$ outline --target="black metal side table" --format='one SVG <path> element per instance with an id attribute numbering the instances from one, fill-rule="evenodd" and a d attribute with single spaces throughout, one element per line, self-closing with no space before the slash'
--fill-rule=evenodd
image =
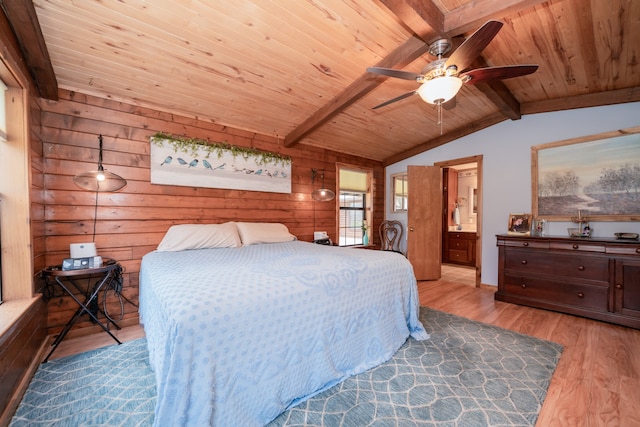
<path id="1" fill-rule="evenodd" d="M 107 327 L 110 321 L 117 329 L 121 329 L 110 317 L 105 315 L 106 322 L 102 323 L 97 316 L 97 312 L 105 314 L 98 306 L 97 301 L 99 292 L 107 286 L 112 286 L 112 282 L 120 275 L 122 268 L 115 260 L 105 259 L 102 267 L 73 270 L 62 270 L 61 266 L 48 267 L 40 272 L 45 283 L 45 289 L 50 289 L 57 284 L 67 294 L 73 298 L 79 307 L 52 344 L 52 348 L 42 363 L 46 363 L 51 355 L 70 330 L 73 325 L 83 313 L 87 313 L 91 318 L 95 322 L 119 344 L 122 344 L 111 332 Z M 80 285 L 80 278 L 86 278 L 86 285 Z M 85 298 L 81 301 L 75 291 Z M 92 287 L 92 279 L 96 280 Z"/>

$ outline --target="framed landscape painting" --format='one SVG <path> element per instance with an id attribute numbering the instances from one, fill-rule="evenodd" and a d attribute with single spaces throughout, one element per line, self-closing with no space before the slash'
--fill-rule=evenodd
<path id="1" fill-rule="evenodd" d="M 569 220 L 580 215 L 592 221 L 640 221 L 640 126 L 627 129 L 547 144 L 532 147 L 532 205 L 534 218 L 543 218 L 547 220 Z"/>

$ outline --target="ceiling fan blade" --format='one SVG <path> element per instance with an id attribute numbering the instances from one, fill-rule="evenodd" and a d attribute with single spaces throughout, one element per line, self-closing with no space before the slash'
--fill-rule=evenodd
<path id="1" fill-rule="evenodd" d="M 412 91 L 410 92 L 409 92 L 389 100 L 382 103 L 372 108 L 374 110 L 388 105 L 395 102 L 402 100 L 411 96 L 418 93 L 416 92 L 418 91 Z"/>
<path id="2" fill-rule="evenodd" d="M 367 67 L 367 72 L 398 78 L 408 80 L 421 81 L 424 75 L 415 73 L 387 68 L 375 67 Z"/>
<path id="3" fill-rule="evenodd" d="M 445 68 L 455 65 L 460 73 L 470 66 L 473 61 L 479 56 L 482 51 L 492 40 L 497 34 L 503 25 L 501 21 L 490 20 L 477 30 L 456 49 L 446 61 Z"/>
<path id="4" fill-rule="evenodd" d="M 474 84 L 486 82 L 487 80 L 502 79 L 506 79 L 530 74 L 534 72 L 538 69 L 538 65 L 530 64 L 532 65 L 523 65 L 501 66 L 482 68 L 471 70 L 468 72 L 464 73 L 459 76 L 464 81 L 466 76 L 470 78 L 465 84 Z"/>

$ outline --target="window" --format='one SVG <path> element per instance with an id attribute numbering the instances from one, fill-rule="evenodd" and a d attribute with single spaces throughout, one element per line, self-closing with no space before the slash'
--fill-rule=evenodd
<path id="1" fill-rule="evenodd" d="M 339 243 L 340 246 L 360 245 L 363 244 L 363 235 L 362 226 L 366 216 L 366 193 L 345 192 L 340 191 L 340 206 Z"/>
<path id="2" fill-rule="evenodd" d="M 24 76 L 12 74 L 0 58 L 0 78 L 6 86 L 3 103 L 6 128 L 4 141 L 0 142 L 0 190 L 1 206 L 0 217 L 2 256 L 1 266 L 2 272 L 2 301 L 6 303 L 25 299 L 30 300 L 33 296 L 33 264 L 30 212 L 31 204 L 30 196 L 31 192 L 30 180 L 32 163 L 30 158 L 28 126 L 26 126 L 29 112 L 26 101 L 27 91 L 21 81 Z M 0 321 L 0 331 L 8 325 Z"/>
<path id="3" fill-rule="evenodd" d="M 393 190 L 392 195 L 393 198 L 392 203 L 392 212 L 400 212 L 407 211 L 408 207 L 408 187 L 407 174 L 403 173 L 399 174 L 392 175 L 392 186 Z"/>
<path id="4" fill-rule="evenodd" d="M 365 169 L 355 166 L 339 165 L 338 183 L 339 195 L 338 199 L 339 203 L 339 215 L 338 234 L 340 246 L 349 246 L 367 244 L 371 234 L 370 226 L 365 233 L 362 228 L 364 224 L 371 224 L 372 212 L 371 213 L 372 199 L 372 179 L 373 173 L 371 169 Z"/>

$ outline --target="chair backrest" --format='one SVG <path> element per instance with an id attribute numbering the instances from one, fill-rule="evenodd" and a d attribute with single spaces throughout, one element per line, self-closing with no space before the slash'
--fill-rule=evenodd
<path id="1" fill-rule="evenodd" d="M 386 220 L 381 223 L 379 229 L 381 244 L 381 250 L 393 251 L 395 252 L 402 253 L 400 246 L 403 233 L 403 226 L 400 221 L 392 220 Z"/>

